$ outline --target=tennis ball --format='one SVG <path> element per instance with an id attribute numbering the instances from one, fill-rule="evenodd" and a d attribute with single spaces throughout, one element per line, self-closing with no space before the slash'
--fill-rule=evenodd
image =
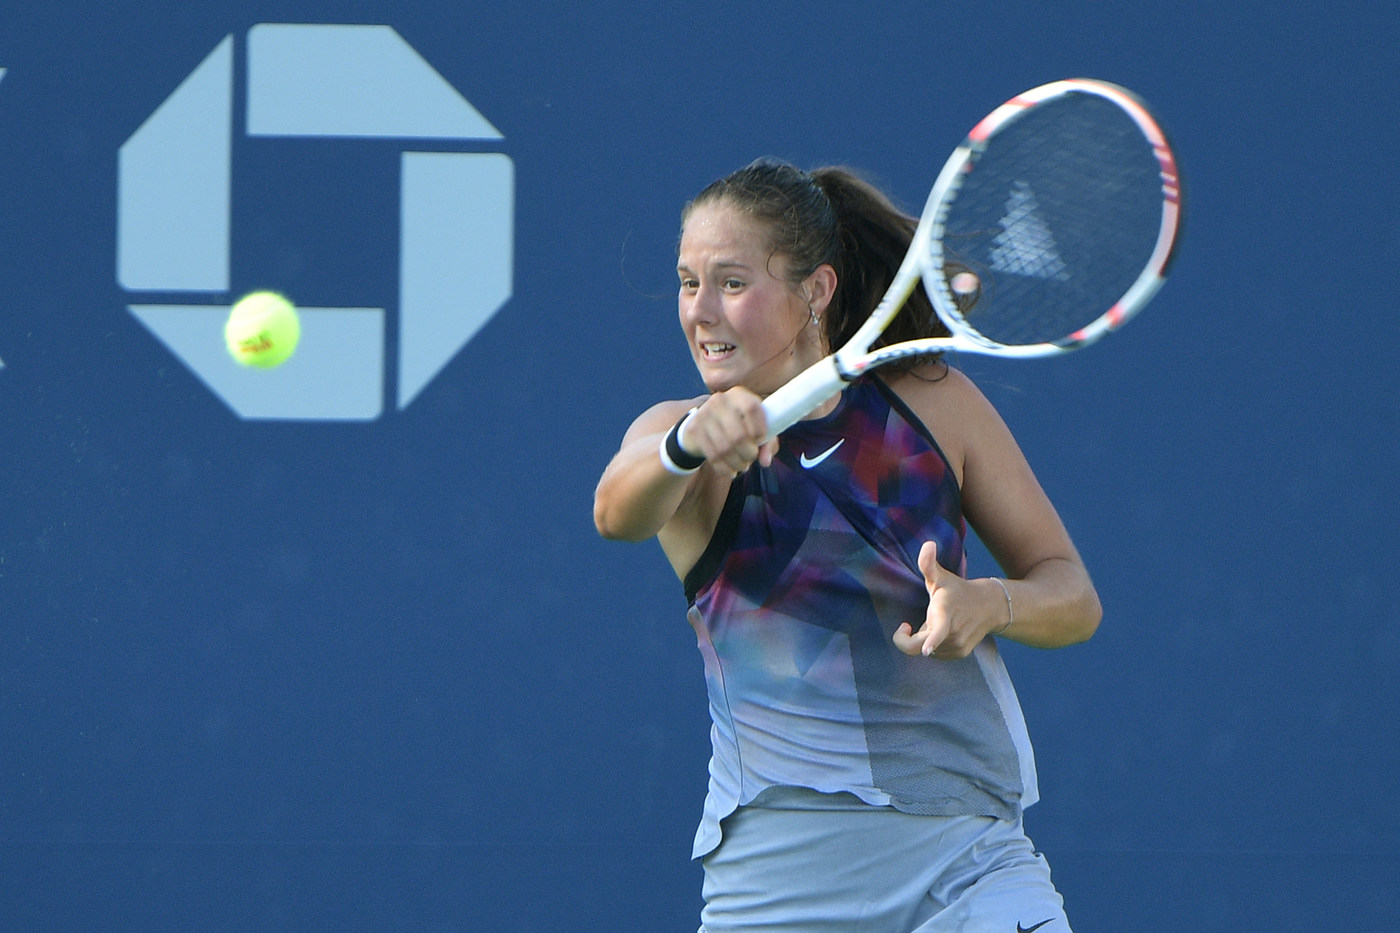
<path id="1" fill-rule="evenodd" d="M 300 322 L 294 305 L 280 294 L 269 291 L 257 291 L 246 296 L 233 305 L 224 329 L 225 340 L 230 355 L 241 365 L 266 369 L 278 366 L 286 361 L 295 350 L 300 336 Z"/>

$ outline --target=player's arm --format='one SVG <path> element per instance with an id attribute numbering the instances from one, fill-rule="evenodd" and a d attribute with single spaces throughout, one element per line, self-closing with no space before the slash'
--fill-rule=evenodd
<path id="1" fill-rule="evenodd" d="M 953 465 L 961 485 L 964 516 L 1005 572 L 1004 588 L 991 579 L 965 580 L 938 567 L 931 545 L 918 557 L 930 594 L 928 615 L 921 627 L 917 619 L 896 635 L 895 644 L 908 654 L 926 653 L 941 658 L 965 657 L 989 633 L 1039 647 L 1059 647 L 1088 639 L 1097 627 L 1102 611 L 1089 575 L 1064 526 L 1000 415 L 970 380 L 954 369 L 901 378 L 895 388 L 933 433 Z"/>
<path id="2" fill-rule="evenodd" d="M 760 397 L 741 386 L 695 400 L 662 403 L 641 414 L 628 431 L 621 447 L 604 472 L 595 493 L 595 525 L 604 537 L 640 541 L 662 533 L 662 543 L 680 572 L 696 541 L 703 545 L 713 527 L 716 507 L 733 477 L 756 461 L 767 465 L 777 449 L 777 440 L 763 441 L 767 426 Z M 695 473 L 681 476 L 666 468 L 660 452 L 664 441 L 683 415 L 687 419 L 678 437 L 684 441 L 681 452 L 699 455 L 705 462 Z"/>
<path id="3" fill-rule="evenodd" d="M 673 518 L 695 483 L 698 473 L 679 475 L 666 469 L 660 454 L 661 445 L 669 432 L 694 403 L 682 400 L 659 403 L 641 414 L 628 429 L 619 449 L 606 468 L 595 490 L 594 515 L 596 528 L 604 538 L 637 541 L 653 537 Z"/>
<path id="4" fill-rule="evenodd" d="M 1005 586 L 1011 602 L 1009 616 L 1015 620 L 1003 636 L 1037 647 L 1059 647 L 1087 640 L 1096 630 L 1102 615 L 1101 605 L 1089 574 L 1060 517 L 1038 481 L 1014 437 L 994 407 L 970 381 L 960 375 L 953 380 L 966 430 L 963 440 L 963 505 L 966 518 L 1006 574 Z"/>

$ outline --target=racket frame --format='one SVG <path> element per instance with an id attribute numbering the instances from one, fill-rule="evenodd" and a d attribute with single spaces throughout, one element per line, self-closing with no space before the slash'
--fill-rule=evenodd
<path id="1" fill-rule="evenodd" d="M 1180 183 L 1175 158 L 1164 133 L 1140 98 L 1121 86 L 1096 79 L 1076 78 L 1047 83 L 1009 99 L 982 119 L 948 158 L 932 186 L 909 247 L 885 294 L 865 322 L 843 346 L 796 376 L 764 400 L 770 440 L 869 370 L 899 358 L 953 350 L 1016 359 L 1043 358 L 1082 349 L 1122 326 L 1145 307 L 1163 285 L 1174 252 L 1180 220 Z M 1089 93 L 1111 100 L 1132 119 L 1152 147 L 1159 164 L 1163 196 L 1162 220 L 1154 249 L 1138 278 L 1111 307 L 1089 324 L 1057 341 L 1018 345 L 1002 344 L 976 331 L 960 313 L 944 272 L 943 236 L 950 204 L 991 138 L 1040 103 L 1071 93 Z M 921 281 L 934 309 L 951 335 L 903 342 L 874 350 L 870 349 Z"/>

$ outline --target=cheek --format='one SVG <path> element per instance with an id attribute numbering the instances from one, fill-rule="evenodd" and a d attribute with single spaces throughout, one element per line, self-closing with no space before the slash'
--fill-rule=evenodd
<path id="1" fill-rule="evenodd" d="M 752 339 L 762 339 L 784 343 L 791 341 L 794 331 L 807 321 L 808 315 L 805 303 L 794 303 L 785 292 L 750 302 L 741 310 L 737 309 L 730 318 L 736 329 L 745 332 Z"/>

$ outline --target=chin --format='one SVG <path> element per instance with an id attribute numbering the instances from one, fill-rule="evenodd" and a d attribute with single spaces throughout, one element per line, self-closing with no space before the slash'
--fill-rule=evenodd
<path id="1" fill-rule="evenodd" d="M 740 384 L 740 380 L 736 380 L 731 373 L 702 365 L 698 367 L 699 374 L 708 391 L 712 394 L 724 391 Z"/>

